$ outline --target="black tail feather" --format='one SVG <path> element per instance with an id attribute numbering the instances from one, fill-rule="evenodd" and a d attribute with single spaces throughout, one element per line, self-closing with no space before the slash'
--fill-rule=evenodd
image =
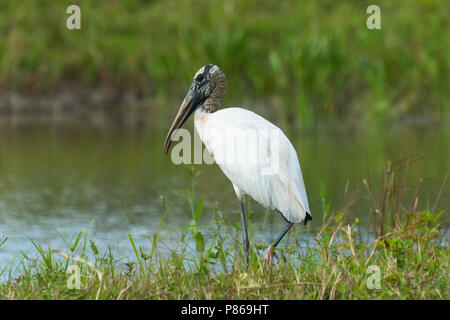
<path id="1" fill-rule="evenodd" d="M 310 213 L 306 212 L 306 215 L 304 221 L 304 225 L 306 225 L 309 220 L 312 220 L 312 215 L 311 217 Z"/>

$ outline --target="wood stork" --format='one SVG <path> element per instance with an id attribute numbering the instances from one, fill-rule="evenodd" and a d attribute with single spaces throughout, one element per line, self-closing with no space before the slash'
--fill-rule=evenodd
<path id="1" fill-rule="evenodd" d="M 301 170 L 296 152 L 290 141 L 280 129 L 260 116 L 248 110 L 236 107 L 219 110 L 226 92 L 226 77 L 224 73 L 218 66 L 210 64 L 198 70 L 166 137 L 164 150 L 167 155 L 175 131 L 182 126 L 191 114 L 195 111 L 194 126 L 201 140 L 223 172 L 232 183 L 239 202 L 244 234 L 244 246 L 246 266 L 248 266 L 249 244 L 243 201 L 244 195 L 248 195 L 264 206 L 279 211 L 288 224 L 266 251 L 265 259 L 270 263 L 272 259 L 272 252 L 294 223 L 302 221 L 306 224 L 308 220 L 312 220 Z M 224 143 L 223 132 L 233 132 L 238 140 L 243 141 L 248 138 L 247 132 L 257 132 L 257 149 L 250 146 L 241 148 L 235 140 L 231 143 Z M 238 159 L 255 159 L 258 161 L 223 161 L 229 154 Z M 277 146 L 277 151 L 273 152 L 272 146 Z M 264 172 L 266 168 L 275 169 Z M 275 137 L 270 132 L 278 133 Z"/>

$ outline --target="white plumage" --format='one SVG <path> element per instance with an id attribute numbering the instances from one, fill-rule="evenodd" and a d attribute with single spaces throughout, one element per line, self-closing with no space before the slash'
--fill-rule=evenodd
<path id="1" fill-rule="evenodd" d="M 295 223 L 305 220 L 306 213 L 310 213 L 309 206 L 301 170 L 295 149 L 285 135 L 279 128 L 262 117 L 248 110 L 236 107 L 218 110 L 212 114 L 199 109 L 195 112 L 195 128 L 208 151 L 213 155 L 222 171 L 232 183 L 236 193 L 240 199 L 245 193 L 264 206 L 273 209 L 277 209 L 288 221 Z M 247 140 L 247 144 L 236 141 L 232 144 L 224 143 L 225 132 L 234 132 L 234 137 L 244 142 L 247 138 L 244 134 L 253 132 L 257 133 L 258 148 L 253 148 L 248 144 L 254 142 Z M 270 139 L 277 139 L 278 149 L 278 154 L 271 154 L 270 150 L 274 142 Z M 254 150 L 257 150 L 256 163 L 239 163 L 239 160 L 255 159 Z M 264 174 L 264 170 L 269 168 L 272 163 L 273 174 Z"/>

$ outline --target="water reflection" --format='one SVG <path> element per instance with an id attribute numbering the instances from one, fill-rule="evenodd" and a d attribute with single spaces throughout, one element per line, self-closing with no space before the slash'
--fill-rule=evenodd
<path id="1" fill-rule="evenodd" d="M 95 221 L 94 235 L 100 250 L 114 244 L 120 255 L 129 256 L 130 250 L 127 234 L 131 233 L 138 245 L 149 246 L 148 237 L 155 231 L 164 209 L 160 196 L 166 197 L 169 208 L 165 228 L 169 229 L 189 224 L 191 217 L 189 206 L 175 191 L 191 187 L 188 169 L 173 164 L 163 153 L 164 134 L 168 130 L 149 126 L 134 128 L 110 126 L 102 127 L 74 124 L 49 125 L 45 123 L 38 125 L 0 126 L 0 239 L 9 238 L 0 249 L 0 267 L 22 252 L 32 256 L 37 253 L 29 238 L 45 246 L 52 245 L 63 250 L 66 246 L 60 236 L 70 239 L 74 234 L 88 229 L 91 221 Z M 397 127 L 373 132 L 357 132 L 337 129 L 308 132 L 291 132 L 289 136 L 298 152 L 313 216 L 312 229 L 322 224 L 321 182 L 325 186 L 334 209 L 342 208 L 352 200 L 354 191 L 361 182 L 361 178 L 370 176 L 371 182 L 381 181 L 383 169 L 388 160 L 394 160 L 421 152 L 425 158 L 409 168 L 408 183 L 411 187 L 406 196 L 413 194 L 415 184 L 419 178 L 424 178 L 419 207 L 432 207 L 443 178 L 449 169 L 450 152 L 448 146 L 449 131 L 444 128 Z M 200 165 L 195 169 L 202 172 L 197 180 L 196 191 L 198 198 L 206 198 L 202 223 L 208 223 L 215 209 L 221 209 L 230 220 L 239 223 L 237 201 L 230 183 L 217 166 Z M 351 215 L 364 221 L 368 220 L 369 200 L 365 194 L 359 194 L 360 200 L 351 207 Z M 278 214 L 269 214 L 266 232 L 259 236 L 267 238 L 267 242 L 278 233 L 283 221 Z M 262 225 L 265 210 L 252 201 L 251 208 L 255 212 L 254 221 Z M 446 209 L 450 206 L 449 188 L 443 190 L 438 210 Z"/>

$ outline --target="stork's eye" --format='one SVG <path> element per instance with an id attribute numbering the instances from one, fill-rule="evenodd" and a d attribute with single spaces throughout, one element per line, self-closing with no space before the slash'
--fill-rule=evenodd
<path id="1" fill-rule="evenodd" d="M 200 83 L 203 82 L 204 78 L 204 76 L 205 75 L 201 74 L 200 75 L 199 74 L 195 80 Z"/>

